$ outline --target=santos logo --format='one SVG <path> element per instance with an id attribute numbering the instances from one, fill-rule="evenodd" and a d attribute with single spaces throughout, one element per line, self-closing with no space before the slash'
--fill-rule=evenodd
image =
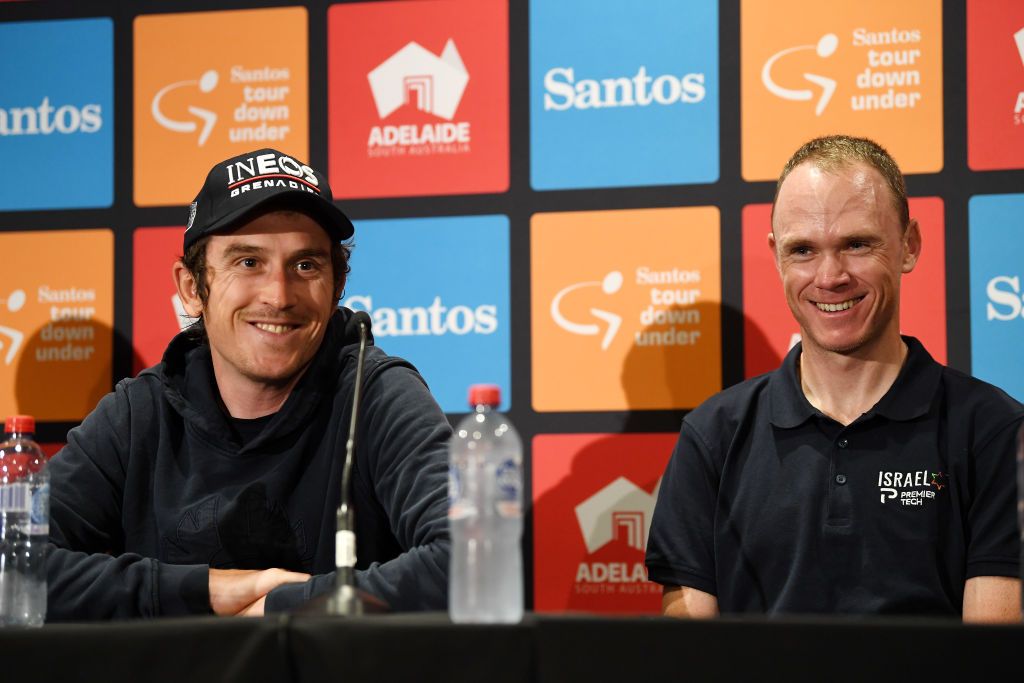
<path id="1" fill-rule="evenodd" d="M 480 305 L 474 308 L 463 305 L 448 307 L 443 304 L 440 296 L 435 296 L 430 306 L 399 307 L 374 307 L 372 296 L 353 295 L 342 302 L 343 306 L 371 314 L 374 334 L 378 336 L 441 336 L 449 333 L 461 336 L 470 334 L 491 335 L 498 329 L 497 305 Z"/>
<path id="2" fill-rule="evenodd" d="M 624 477 L 620 477 L 574 508 L 576 517 L 588 554 L 592 555 L 609 543 L 615 541 L 623 542 L 629 547 L 641 552 L 645 551 L 651 521 L 661 479 L 651 495 Z M 622 563 L 585 562 L 578 565 L 576 582 L 633 583 L 647 581 L 647 576 L 642 562 Z"/>
<path id="3" fill-rule="evenodd" d="M 0 108 L 0 136 L 33 135 L 50 135 L 55 132 L 63 134 L 84 133 L 97 133 L 102 127 L 102 107 L 98 104 L 87 104 L 80 108 L 69 104 L 54 107 L 46 96 L 37 107 L 14 107 L 7 109 Z"/>
<path id="4" fill-rule="evenodd" d="M 640 66 L 635 75 L 600 79 L 576 79 L 575 69 L 571 67 L 558 67 L 550 69 L 544 76 L 544 110 L 566 111 L 573 108 L 582 110 L 595 108 L 647 106 L 652 104 L 667 105 L 701 102 L 705 97 L 705 75 L 701 73 L 688 73 L 681 77 L 668 74 L 653 77 L 649 75 L 645 66 Z"/>
<path id="5" fill-rule="evenodd" d="M 1022 294 L 1020 276 L 998 276 L 993 278 L 988 282 L 986 292 L 989 300 L 986 309 L 986 320 L 1011 321 L 1024 316 L 1024 294 Z"/>

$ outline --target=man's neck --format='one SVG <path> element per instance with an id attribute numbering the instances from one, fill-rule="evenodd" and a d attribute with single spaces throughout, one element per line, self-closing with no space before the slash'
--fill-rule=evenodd
<path id="1" fill-rule="evenodd" d="M 875 405 L 894 383 L 907 356 L 908 348 L 897 333 L 880 339 L 868 349 L 863 349 L 853 354 L 847 355 L 824 350 L 812 344 L 805 344 L 799 360 L 799 371 L 802 390 L 810 403 L 820 411 L 844 425 L 849 425 Z"/>
<path id="2" fill-rule="evenodd" d="M 278 412 L 291 394 L 294 388 L 305 371 L 299 373 L 284 384 L 276 385 L 255 381 L 237 373 L 222 370 L 218 371 L 217 363 L 215 358 L 214 363 L 214 372 L 220 397 L 230 417 L 244 419 L 254 419 Z"/>

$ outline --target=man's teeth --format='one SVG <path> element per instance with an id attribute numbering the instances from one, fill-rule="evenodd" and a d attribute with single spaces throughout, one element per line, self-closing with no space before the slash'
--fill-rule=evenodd
<path id="1" fill-rule="evenodd" d="M 852 299 L 837 304 L 817 303 L 816 304 L 819 309 L 826 312 L 834 312 L 846 310 L 850 308 L 861 299 Z"/>
<path id="2" fill-rule="evenodd" d="M 255 323 L 255 326 L 262 330 L 278 334 L 284 333 L 292 329 L 290 325 L 279 325 L 263 323 Z"/>

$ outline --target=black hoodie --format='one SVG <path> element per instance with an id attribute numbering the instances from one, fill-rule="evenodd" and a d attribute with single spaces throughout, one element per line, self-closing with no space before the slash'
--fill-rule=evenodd
<path id="1" fill-rule="evenodd" d="M 220 401 L 208 347 L 182 334 L 173 339 L 161 363 L 119 383 L 68 437 L 68 445 L 51 460 L 51 546 L 48 561 L 48 621 L 210 613 L 207 568 L 280 568 L 319 575 L 307 583 L 280 587 L 267 596 L 266 610 L 287 609 L 328 590 L 333 583 L 335 520 L 354 384 L 358 335 L 346 327 L 353 313 L 342 308 L 332 316 L 321 347 L 286 402 L 256 437 L 242 445 Z M 363 398 L 353 475 L 358 557 L 357 586 L 385 600 L 394 610 L 443 609 L 447 603 L 448 535 L 446 515 L 448 422 L 414 367 L 369 345 L 364 366 Z"/>

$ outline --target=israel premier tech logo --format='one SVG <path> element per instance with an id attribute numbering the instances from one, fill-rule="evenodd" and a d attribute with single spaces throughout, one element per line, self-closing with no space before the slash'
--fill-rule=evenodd
<path id="1" fill-rule="evenodd" d="M 364 310 L 371 316 L 373 337 L 386 353 L 403 357 L 416 365 L 445 412 L 467 412 L 466 391 L 471 384 L 485 382 L 500 385 L 506 405 L 510 400 L 510 358 L 508 218 L 504 216 L 449 217 L 361 221 L 356 224 L 356 246 L 351 260 L 352 270 L 341 304 L 354 310 Z"/>
<path id="2" fill-rule="evenodd" d="M 24 210 L 58 208 L 89 208 L 110 206 L 113 196 L 113 31 L 110 19 L 0 23 L 0 158 L 4 162 L 0 168 L 0 210 Z M 65 48 L 74 44 L 74 51 Z"/>
<path id="3" fill-rule="evenodd" d="M 1019 363 L 1020 349 L 1024 347 L 1024 194 L 973 196 L 969 202 L 969 241 L 972 374 L 1003 389 L 1018 400 L 1024 399 L 1024 364 Z"/>
<path id="4" fill-rule="evenodd" d="M 717 3 L 705 1 L 679 3 L 672 0 L 651 0 L 636 6 L 575 0 L 556 3 L 531 1 L 531 181 L 536 190 L 714 181 L 718 176 L 718 120 Z M 587 31 L 565 31 L 582 20 L 586 22 Z"/>
<path id="5" fill-rule="evenodd" d="M 378 114 L 383 121 L 403 106 L 411 106 L 440 118 L 443 122 L 414 125 L 378 125 L 371 128 L 367 145 L 369 156 L 396 154 L 456 154 L 470 151 L 470 121 L 453 121 L 470 77 L 453 40 L 449 39 L 440 55 L 435 55 L 417 43 L 410 42 L 369 73 L 368 79 Z"/>

